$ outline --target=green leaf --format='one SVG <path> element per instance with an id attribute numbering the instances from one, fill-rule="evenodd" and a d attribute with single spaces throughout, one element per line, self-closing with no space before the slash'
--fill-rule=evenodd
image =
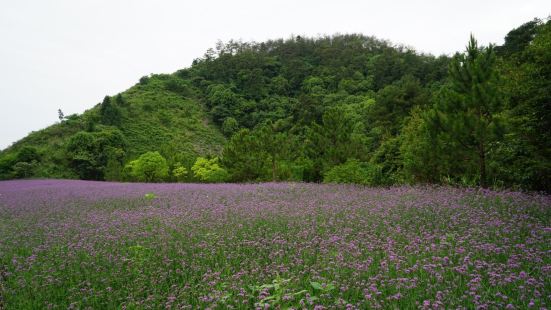
<path id="1" fill-rule="evenodd" d="M 317 282 L 310 282 L 311 286 L 316 290 L 323 290 L 323 288 L 321 284 Z"/>

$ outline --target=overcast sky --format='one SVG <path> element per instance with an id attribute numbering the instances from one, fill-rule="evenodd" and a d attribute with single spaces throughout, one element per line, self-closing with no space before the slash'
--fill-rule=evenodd
<path id="1" fill-rule="evenodd" d="M 0 150 L 32 131 L 43 128 L 57 121 L 57 109 L 61 108 L 65 114 L 80 113 L 96 104 L 106 95 L 113 95 L 134 85 L 141 76 L 153 73 L 170 73 L 190 65 L 193 59 L 201 56 L 219 40 L 239 39 L 261 41 L 266 39 L 287 38 L 292 35 L 310 35 L 344 33 L 362 33 L 413 47 L 419 51 L 435 54 L 449 54 L 463 49 L 471 31 L 483 45 L 491 42 L 500 44 L 508 31 L 536 17 L 545 18 L 551 13 L 551 1 L 537 0 L 490 0 L 370 1 L 310 1 L 288 0 L 266 1 L 212 1 L 66 0 L 0 0 Z"/>

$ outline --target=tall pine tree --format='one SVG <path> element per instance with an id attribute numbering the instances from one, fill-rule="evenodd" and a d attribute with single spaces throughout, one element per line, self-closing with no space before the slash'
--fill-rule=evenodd
<path id="1" fill-rule="evenodd" d="M 101 120 L 103 124 L 108 125 L 116 126 L 120 125 L 121 117 L 121 113 L 118 107 L 114 105 L 111 101 L 111 99 L 109 96 L 105 96 L 104 100 L 103 101 L 100 106 L 100 110 Z"/>
<path id="2" fill-rule="evenodd" d="M 442 100 L 437 102 L 431 114 L 431 122 L 434 130 L 453 140 L 465 150 L 471 152 L 477 160 L 480 187 L 487 187 L 487 167 L 486 158 L 490 143 L 500 134 L 501 128 L 498 115 L 503 105 L 497 84 L 496 59 L 493 46 L 479 47 L 475 39 L 472 35 L 464 54 L 455 54 L 449 68 L 450 86 L 445 93 Z"/>

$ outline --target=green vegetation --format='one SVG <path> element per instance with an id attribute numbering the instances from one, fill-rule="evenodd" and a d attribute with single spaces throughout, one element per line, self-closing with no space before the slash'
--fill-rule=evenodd
<path id="1" fill-rule="evenodd" d="M 228 174 L 226 170 L 219 166 L 218 162 L 218 158 L 208 159 L 202 157 L 198 157 L 195 163 L 191 169 L 193 171 L 195 178 L 203 182 L 210 183 L 223 182 L 228 179 Z"/>
<path id="2" fill-rule="evenodd" d="M 502 46 L 480 47 L 472 36 L 466 50 L 452 57 L 424 55 L 407 48 L 362 35 L 343 35 L 312 38 L 297 37 L 260 43 L 221 42 L 189 67 L 172 74 L 144 76 L 135 86 L 113 97 L 105 97 L 102 103 L 80 115 L 65 115 L 59 110 L 60 122 L 28 136 L 0 153 L 0 178 L 50 177 L 107 180 L 209 182 L 224 180 L 239 182 L 271 181 L 350 182 L 373 185 L 387 185 L 409 183 L 441 183 L 472 186 L 512 187 L 533 190 L 549 190 L 551 186 L 551 148 L 549 104 L 551 100 L 551 46 L 551 21 L 532 20 L 508 33 Z M 156 152 L 166 160 L 167 170 L 151 180 L 130 174 L 132 162 L 148 152 Z M 194 172 L 192 166 L 202 157 L 201 164 L 214 163 L 228 175 L 212 177 Z M 345 176 L 355 165 L 360 167 L 353 175 Z M 23 158 L 31 148 L 35 157 Z"/>
<path id="3" fill-rule="evenodd" d="M 168 165 L 166 159 L 158 152 L 148 152 L 143 154 L 136 160 L 129 162 L 125 168 L 129 179 L 135 181 L 154 182 L 158 182 L 163 180 L 168 177 Z"/>
<path id="4" fill-rule="evenodd" d="M 440 186 L 398 186 L 369 188 L 350 185 L 295 183 L 227 184 L 173 184 L 84 182 L 71 180 L 27 180 L 0 182 L 0 202 L 0 293 L 3 309 L 401 309 L 549 309 L 549 245 L 551 241 L 551 200 L 549 195 L 509 191 L 477 190 Z"/>

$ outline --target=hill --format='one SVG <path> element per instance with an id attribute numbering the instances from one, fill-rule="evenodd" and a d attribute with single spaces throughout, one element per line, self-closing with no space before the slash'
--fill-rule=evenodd
<path id="1" fill-rule="evenodd" d="M 402 183 L 445 183 L 489 186 L 511 186 L 532 189 L 548 189 L 550 167 L 548 125 L 549 80 L 540 78 L 549 75 L 548 68 L 550 23 L 534 20 L 510 31 L 502 47 L 481 47 L 472 39 L 467 50 L 452 57 L 425 55 L 414 50 L 372 37 L 356 34 L 306 38 L 296 36 L 288 39 L 263 42 L 220 42 L 187 68 L 174 73 L 142 77 L 139 83 L 117 96 L 110 97 L 81 115 L 69 115 L 59 123 L 32 134 L 0 153 L 0 174 L 1 178 L 46 177 L 112 180 L 181 181 L 248 181 L 281 180 L 338 182 L 383 185 Z"/>
<path id="2" fill-rule="evenodd" d="M 68 155 L 67 148 L 72 137 L 84 132 L 89 133 L 99 140 L 120 134 L 123 141 L 117 157 L 122 162 L 134 158 L 145 152 L 158 150 L 167 155 L 173 154 L 173 161 L 190 161 L 200 155 L 213 155 L 220 154 L 225 139 L 212 123 L 192 87 L 188 87 L 184 81 L 172 75 L 154 75 L 150 77 L 142 78 L 140 83 L 112 98 L 108 98 L 80 115 L 70 115 L 58 123 L 29 135 L 2 152 L 1 160 L 4 164 L 4 177 L 7 170 L 17 162 L 29 162 L 36 159 L 35 166 L 30 173 L 14 176 L 21 177 L 78 178 L 79 170 L 71 166 L 71 159 Z M 110 123 L 102 114 L 102 107 L 108 103 L 118 116 Z M 106 145 L 96 145 L 94 150 L 89 150 L 89 157 L 98 157 L 105 152 Z M 105 170 L 106 161 L 96 164 L 98 170 Z M 99 173 L 94 179 L 104 179 L 103 173 Z"/>

